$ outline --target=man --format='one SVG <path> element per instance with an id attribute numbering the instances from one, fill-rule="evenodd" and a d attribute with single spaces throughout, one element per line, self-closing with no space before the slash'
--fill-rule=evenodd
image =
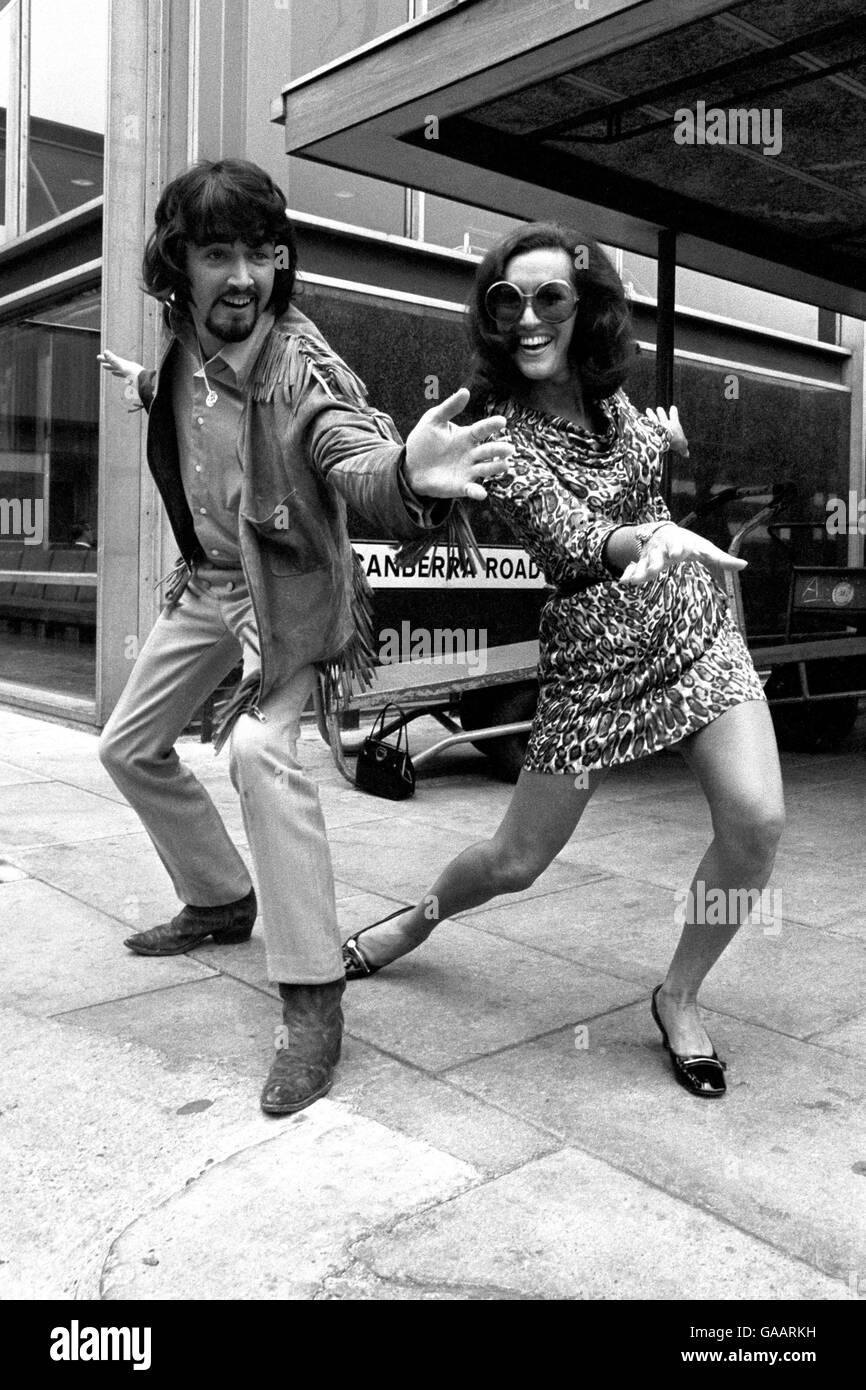
<path id="1" fill-rule="evenodd" d="M 362 385 L 291 301 L 297 255 L 283 195 L 263 170 L 243 160 L 202 162 L 168 184 L 159 202 L 143 262 L 144 290 L 164 302 L 168 340 L 156 373 L 104 350 L 99 360 L 148 411 L 147 456 L 181 552 L 165 604 L 100 740 L 101 761 L 141 818 L 184 906 L 173 920 L 132 936 L 125 944 L 142 955 L 186 953 L 209 939 L 225 945 L 249 939 L 258 906 L 250 877 L 208 794 L 173 750 L 176 739 L 202 701 L 242 657 L 243 675 L 218 732 L 217 746 L 230 737 L 230 778 L 238 793 L 262 902 L 269 975 L 279 985 L 285 1026 L 260 1100 L 266 1113 L 291 1114 L 328 1092 L 341 1046 L 344 978 L 332 870 L 318 794 L 295 757 L 300 718 L 319 668 L 337 683 L 370 664 L 368 591 L 347 537 L 346 503 L 403 540 L 417 543 L 445 520 L 456 535 L 459 512 L 441 498 L 486 496 L 481 481 L 503 470 L 509 448 L 481 441 L 503 426 L 499 416 L 463 429 L 449 423 L 469 398 L 463 390 L 424 415 L 403 447 L 390 420 L 367 405 Z"/>
<path id="2" fill-rule="evenodd" d="M 93 549 L 95 545 L 95 534 L 93 529 L 88 522 L 81 522 L 74 524 L 70 531 L 70 538 L 74 549 L 75 548 Z"/>

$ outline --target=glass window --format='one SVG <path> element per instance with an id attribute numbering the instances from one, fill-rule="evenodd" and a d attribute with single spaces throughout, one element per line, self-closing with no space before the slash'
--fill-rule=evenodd
<path id="1" fill-rule="evenodd" d="M 96 550 L 98 519 L 99 370 L 97 365 L 99 293 L 95 291 L 49 307 L 0 329 L 0 667 L 6 680 L 92 698 L 95 686 Z"/>
<path id="2" fill-rule="evenodd" d="M 6 239 L 6 211 L 5 204 L 6 192 L 7 126 L 9 102 L 9 85 L 11 54 L 11 6 L 7 0 L 0 0 L 0 243 Z"/>
<path id="3" fill-rule="evenodd" d="M 300 213 L 307 213 L 367 229 L 403 236 L 405 229 L 405 199 L 403 187 L 335 168 L 283 155 L 283 186 L 290 208 Z"/>
<path id="4" fill-rule="evenodd" d="M 31 0 L 31 36 L 28 207 L 28 228 L 35 227 L 101 195 L 103 188 L 103 156 L 106 104 L 109 0 Z"/>
<path id="5" fill-rule="evenodd" d="M 602 248 L 608 256 L 619 274 L 628 295 L 636 294 L 655 299 L 657 292 L 657 263 L 655 259 L 642 256 L 627 250 L 603 244 Z"/>
<path id="6" fill-rule="evenodd" d="M 270 104 L 286 83 L 408 21 L 408 0 L 321 0 L 314 5 L 307 0 L 290 0 L 274 8 L 251 2 L 248 8 L 247 156 L 266 169 L 284 191 L 291 209 L 391 234 L 404 234 L 404 197 L 403 187 L 285 155 L 285 128 L 270 121 Z"/>
<path id="7" fill-rule="evenodd" d="M 430 194 L 425 194 L 422 201 L 423 213 L 420 230 L 422 240 L 454 250 L 483 255 L 508 232 L 521 225 L 521 221 L 479 208 Z"/>
<path id="8" fill-rule="evenodd" d="M 407 0 L 318 0 L 314 6 L 307 0 L 290 0 L 291 36 L 288 78 L 295 78 L 362 46 L 373 39 L 408 22 L 410 9 Z"/>
<path id="9" fill-rule="evenodd" d="M 676 277 L 676 302 L 678 307 L 711 313 L 756 326 L 813 338 L 817 336 L 818 312 L 816 307 L 678 266 Z M 657 259 L 606 245 L 604 249 L 618 270 L 627 291 L 653 299 L 657 297 Z"/>
<path id="10" fill-rule="evenodd" d="M 755 637 L 783 631 L 792 564 L 833 566 L 846 564 L 846 539 L 827 534 L 827 498 L 847 495 L 851 402 L 847 393 L 753 372 L 746 363 L 736 368 L 739 396 L 729 400 L 725 390 L 729 368 L 677 358 L 674 369 L 674 394 L 690 443 L 690 459 L 670 456 L 671 511 L 680 520 L 698 503 L 728 486 L 759 485 L 769 491 L 774 483 L 791 482 L 797 494 L 780 518 L 783 531 L 775 540 L 763 526 L 749 536 L 743 554 L 750 568 L 744 572 L 742 587 L 748 629 Z M 735 530 L 755 513 L 757 504 L 744 500 L 706 518 L 697 529 L 726 550 Z M 640 409 L 655 399 L 655 353 L 651 350 L 638 354 L 626 388 L 630 398 Z"/>
<path id="11" fill-rule="evenodd" d="M 683 268 L 677 268 L 676 299 L 678 304 L 769 329 L 813 338 L 817 337 L 818 323 L 818 311 L 817 307 Z"/>

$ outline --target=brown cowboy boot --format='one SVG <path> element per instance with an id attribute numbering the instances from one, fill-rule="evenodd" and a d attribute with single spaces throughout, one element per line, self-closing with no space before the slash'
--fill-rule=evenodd
<path id="1" fill-rule="evenodd" d="M 206 942 L 210 936 L 216 944 L 233 944 L 246 941 L 250 938 L 257 911 L 256 893 L 252 888 L 245 897 L 229 904 L 209 907 L 187 905 L 169 922 L 160 924 L 146 931 L 137 933 L 124 941 L 124 945 L 139 955 L 162 956 L 185 953 Z"/>
<path id="2" fill-rule="evenodd" d="M 345 978 L 318 985 L 280 984 L 284 1023 L 279 1032 L 278 1049 L 261 1095 L 261 1107 L 266 1114 L 289 1115 L 307 1106 L 330 1091 L 334 1070 L 340 1057 L 343 1025 L 341 997 L 345 988 Z"/>

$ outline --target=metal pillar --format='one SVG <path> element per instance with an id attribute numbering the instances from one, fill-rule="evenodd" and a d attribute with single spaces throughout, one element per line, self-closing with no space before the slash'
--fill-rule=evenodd
<path id="1" fill-rule="evenodd" d="M 673 402 L 673 388 L 675 320 L 676 230 L 664 228 L 658 232 L 657 303 L 656 332 L 656 387 L 654 404 L 668 409 Z M 670 490 L 671 486 L 669 456 L 666 456 L 663 481 L 663 494 L 668 505 L 671 501 Z"/>

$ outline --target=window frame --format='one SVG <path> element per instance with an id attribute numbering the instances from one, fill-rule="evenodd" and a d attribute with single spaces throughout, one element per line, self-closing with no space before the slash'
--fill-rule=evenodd
<path id="1" fill-rule="evenodd" d="M 24 237 L 52 229 L 95 200 L 89 200 L 48 219 L 34 227 L 28 227 L 28 206 L 31 128 L 30 74 L 31 68 L 32 0 L 9 0 L 2 10 L 11 14 L 10 39 L 9 97 L 6 122 L 6 171 L 0 170 L 0 177 L 5 177 L 5 234 L 0 234 L 0 251 L 4 251 Z M 104 188 L 97 197 L 101 201 L 104 195 Z M 108 112 L 106 107 L 106 142 Z"/>
<path id="2" fill-rule="evenodd" d="M 22 235 L 26 227 L 27 205 L 27 173 L 29 150 L 29 106 L 30 38 L 30 0 L 10 0 L 4 9 L 11 17 L 9 40 L 9 94 L 6 123 L 5 200 L 5 235 L 1 244 L 5 247 Z"/>

